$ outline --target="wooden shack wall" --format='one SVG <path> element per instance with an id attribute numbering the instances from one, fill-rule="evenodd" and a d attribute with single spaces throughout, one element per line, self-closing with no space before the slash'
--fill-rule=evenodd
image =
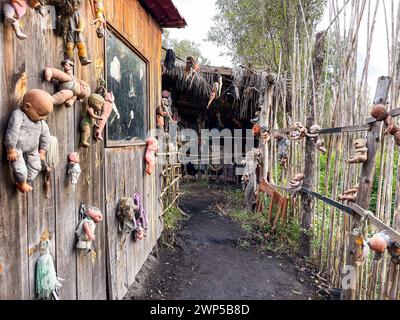
<path id="1" fill-rule="evenodd" d="M 160 190 L 159 172 L 150 177 L 144 175 L 144 160 L 145 146 L 105 149 L 104 144 L 93 141 L 91 147 L 86 150 L 79 148 L 79 123 L 81 116 L 81 105 L 77 102 L 73 110 L 58 106 L 50 116 L 48 122 L 52 134 L 58 138 L 60 163 L 53 174 L 51 199 L 45 199 L 42 191 L 43 175 L 39 175 L 34 185 L 34 191 L 28 195 L 19 194 L 13 184 L 12 175 L 3 144 L 9 116 L 16 106 L 11 103 L 14 82 L 13 77 L 24 62 L 29 77 L 28 88 L 39 88 L 54 93 L 54 85 L 42 81 L 42 72 L 46 66 L 60 67 L 63 56 L 63 40 L 55 36 L 49 22 L 31 9 L 23 19 L 24 30 L 30 38 L 24 41 L 17 40 L 12 30 L 0 22 L 0 227 L 0 299 L 35 299 L 35 266 L 39 254 L 32 249 L 39 243 L 41 235 L 47 227 L 52 235 L 53 255 L 58 275 L 64 280 L 60 299 L 121 299 L 155 244 L 162 230 L 161 209 L 158 197 Z M 159 65 L 161 50 L 161 29 L 148 13 L 142 8 L 137 0 L 107 0 L 106 5 L 107 18 L 115 29 L 139 51 L 148 60 L 150 124 L 154 128 L 154 109 L 160 98 L 161 86 L 161 72 Z M 123 242 L 117 232 L 115 208 L 120 196 L 133 196 L 134 192 L 142 192 L 150 222 L 149 231 L 145 241 L 135 242 L 130 238 Z M 75 229 L 78 222 L 78 211 L 81 201 L 100 207 L 107 218 L 97 226 L 95 245 L 97 258 L 75 251 Z M 76 64 L 75 76 L 88 82 L 94 90 L 97 76 L 104 73 L 104 43 L 96 37 L 95 28 L 89 22 L 93 20 L 89 2 L 80 10 L 87 22 L 85 33 L 92 65 L 85 67 Z M 67 154 L 72 151 L 80 151 L 82 172 L 78 185 L 74 187 L 70 184 L 67 172 Z"/>

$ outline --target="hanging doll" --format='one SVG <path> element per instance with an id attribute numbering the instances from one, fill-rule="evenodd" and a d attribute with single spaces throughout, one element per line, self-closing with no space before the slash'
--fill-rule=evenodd
<path id="1" fill-rule="evenodd" d="M 35 289 L 37 295 L 39 299 L 51 299 L 58 300 L 58 289 L 62 287 L 60 281 L 64 280 L 58 277 L 57 277 L 53 259 L 51 255 L 51 243 L 49 239 L 43 239 L 40 244 L 40 248 L 41 254 L 37 262 L 36 268 Z"/>
<path id="2" fill-rule="evenodd" d="M 103 0 L 93 0 L 91 3 L 93 12 L 95 17 L 95 19 L 92 23 L 92 24 L 97 26 L 96 31 L 97 37 L 99 38 L 103 38 L 105 34 L 106 28 L 106 19 L 104 13 L 104 7 Z"/>
<path id="3" fill-rule="evenodd" d="M 64 71 L 54 68 L 46 68 L 44 72 L 44 79 L 49 82 L 55 79 L 58 81 L 58 87 L 59 91 L 53 95 L 54 101 L 54 105 L 58 106 L 63 104 L 67 107 L 72 107 L 77 99 L 82 101 L 90 96 L 91 90 L 89 86 L 85 81 L 76 79 L 73 75 L 73 67 L 74 63 L 68 59 L 62 62 L 64 69 Z"/>
<path id="4" fill-rule="evenodd" d="M 317 150 L 319 150 L 322 154 L 326 154 L 327 153 L 327 149 L 325 147 L 325 143 L 323 139 L 320 135 L 319 132 L 321 129 L 319 125 L 314 125 L 310 127 L 310 131 L 306 133 L 307 137 L 313 140 L 314 143 Z"/>
<path id="5" fill-rule="evenodd" d="M 210 107 L 212 103 L 216 98 L 219 91 L 219 86 L 220 86 L 218 82 L 214 82 L 212 89 L 211 95 L 207 106 L 207 110 Z"/>
<path id="6" fill-rule="evenodd" d="M 390 254 L 391 258 L 391 262 L 396 265 L 400 264 L 400 244 L 394 241 L 393 242 L 388 248 L 388 253 Z"/>
<path id="7" fill-rule="evenodd" d="M 68 0 L 72 6 L 73 10 L 73 14 L 68 17 L 68 22 L 66 41 L 66 57 L 72 61 L 74 61 L 74 50 L 76 46 L 78 49 L 78 56 L 80 60 L 81 65 L 85 66 L 92 63 L 92 61 L 88 59 L 88 55 L 84 37 L 83 32 L 84 32 L 85 24 L 83 17 L 80 15 L 79 11 L 82 1 L 80 0 Z"/>
<path id="8" fill-rule="evenodd" d="M 96 115 L 96 113 L 101 113 L 103 109 L 105 102 L 104 98 L 98 94 L 92 94 L 88 100 L 88 106 L 86 107 L 86 111 L 80 124 L 81 128 L 80 146 L 84 148 L 89 148 L 90 144 L 89 140 L 91 135 L 91 129 L 94 125 L 97 129 L 100 126 L 96 123 L 96 119 L 101 121 L 104 119 L 100 116 Z"/>
<path id="9" fill-rule="evenodd" d="M 300 140 L 307 136 L 307 128 L 300 122 L 296 122 L 293 124 L 294 130 L 295 131 L 292 131 L 290 136 L 292 140 Z"/>
<path id="10" fill-rule="evenodd" d="M 104 101 L 103 109 L 101 115 L 102 120 L 97 121 L 98 127 L 96 127 L 94 135 L 95 139 L 102 141 L 104 140 L 103 136 L 103 132 L 110 116 L 113 110 L 114 110 L 119 119 L 118 109 L 115 104 L 115 98 L 113 92 L 107 92 L 105 80 L 100 78 L 98 81 L 98 87 L 96 93 L 100 95 L 104 98 L 105 102 Z"/>
<path id="11" fill-rule="evenodd" d="M 77 152 L 71 152 L 68 156 L 68 162 L 69 160 L 68 169 L 68 174 L 71 175 L 71 184 L 76 185 L 78 181 L 81 171 L 79 155 Z"/>
<path id="12" fill-rule="evenodd" d="M 58 149 L 58 141 L 56 137 L 54 136 L 50 136 L 49 145 L 48 151 L 47 151 L 45 160 L 43 161 L 42 162 L 42 166 L 44 173 L 44 188 L 45 196 L 48 200 L 50 198 L 51 184 L 51 174 L 53 170 L 53 169 L 57 167 L 59 162 Z"/>
<path id="13" fill-rule="evenodd" d="M 147 140 L 147 147 L 145 156 L 146 166 L 146 174 L 151 175 L 155 169 L 155 153 L 158 149 L 158 143 L 157 139 L 153 137 L 149 137 Z"/>
<path id="14" fill-rule="evenodd" d="M 95 232 L 96 224 L 102 221 L 103 217 L 101 212 L 98 208 L 94 207 L 90 207 L 86 208 L 85 204 L 81 202 L 80 213 L 80 217 L 81 219 L 75 232 L 78 240 L 76 246 L 77 249 L 85 250 L 85 254 L 89 253 L 93 248 L 93 242 L 95 239 Z"/>
<path id="15" fill-rule="evenodd" d="M 367 154 L 368 150 L 367 145 L 367 140 L 365 139 L 358 139 L 354 141 L 354 154 L 351 158 L 346 160 L 347 164 L 364 163 L 366 162 L 368 158 Z"/>
<path id="16" fill-rule="evenodd" d="M 359 185 L 357 184 L 348 190 L 344 191 L 342 195 L 339 196 L 339 200 L 344 201 L 344 200 L 352 202 L 356 202 L 358 191 Z"/>
<path id="17" fill-rule="evenodd" d="M 146 213 L 143 206 L 141 194 L 139 193 L 135 193 L 134 198 L 134 202 L 137 207 L 136 222 L 137 226 L 135 230 L 134 229 L 134 234 L 135 240 L 144 240 L 145 235 L 146 237 L 146 232 L 148 224 Z"/>
<path id="18" fill-rule="evenodd" d="M 16 37 L 21 40 L 25 40 L 29 37 L 21 31 L 20 20 L 26 13 L 28 6 L 36 10 L 38 10 L 41 6 L 40 0 L 11 0 L 5 2 L 3 6 L 4 21 L 5 25 L 11 26 L 14 30 Z"/>
<path id="19" fill-rule="evenodd" d="M 289 180 L 289 189 L 294 190 L 296 190 L 302 186 L 304 178 L 304 174 L 300 173 L 301 174 L 296 174 L 293 179 Z"/>
<path id="20" fill-rule="evenodd" d="M 373 237 L 367 241 L 369 246 L 372 251 L 374 251 L 374 258 L 375 260 L 379 260 L 382 258 L 383 254 L 388 246 L 392 245 L 392 241 L 390 237 L 385 230 L 373 235 Z"/>
<path id="21" fill-rule="evenodd" d="M 394 136 L 395 143 L 399 146 L 400 146 L 400 129 L 394 121 L 393 119 L 388 112 L 385 106 L 381 104 L 380 104 L 372 106 L 371 115 L 378 121 L 384 121 L 385 127 L 386 127 L 385 134 L 386 135 L 390 134 Z"/>
<path id="22" fill-rule="evenodd" d="M 156 108 L 156 128 L 164 130 L 164 124 L 165 126 L 164 118 L 166 115 L 166 113 L 163 108 L 159 106 L 159 107 Z"/>
<path id="23" fill-rule="evenodd" d="M 288 138 L 284 135 L 280 133 L 275 134 L 275 138 L 277 141 L 278 156 L 278 160 L 280 164 L 283 168 L 287 169 L 288 163 L 288 149 L 290 145 L 290 142 Z"/>
<path id="24" fill-rule="evenodd" d="M 7 150 L 7 158 L 11 163 L 18 190 L 22 193 L 26 193 L 33 190 L 32 186 L 33 182 L 42 168 L 41 161 L 44 160 L 50 143 L 50 137 L 49 128 L 45 120 L 49 114 L 53 111 L 53 99 L 50 94 L 42 90 L 37 89 L 33 89 L 25 93 L 21 107 L 15 110 L 10 117 L 4 143 Z"/>
<path id="25" fill-rule="evenodd" d="M 121 197 L 118 203 L 117 210 L 118 229 L 122 233 L 129 233 L 137 228 L 136 217 L 135 219 L 135 214 L 138 209 L 137 203 L 135 204 L 133 199 L 129 197 Z"/>

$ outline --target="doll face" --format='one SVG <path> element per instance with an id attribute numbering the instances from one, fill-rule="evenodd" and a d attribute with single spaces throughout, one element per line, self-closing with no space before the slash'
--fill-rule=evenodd
<path id="1" fill-rule="evenodd" d="M 103 219 L 102 213 L 96 208 L 89 208 L 87 211 L 87 215 L 96 223 L 98 223 L 102 221 Z"/>
<path id="2" fill-rule="evenodd" d="M 81 80 L 79 81 L 80 85 L 80 93 L 79 98 L 83 99 L 84 98 L 88 98 L 90 96 L 91 92 L 90 86 L 85 82 Z"/>
<path id="3" fill-rule="evenodd" d="M 47 119 L 48 115 L 53 111 L 53 107 L 54 101 L 51 95 L 45 91 L 38 89 L 32 89 L 26 93 L 23 99 L 23 103 L 21 108 L 25 113 L 31 121 L 35 122 Z"/>

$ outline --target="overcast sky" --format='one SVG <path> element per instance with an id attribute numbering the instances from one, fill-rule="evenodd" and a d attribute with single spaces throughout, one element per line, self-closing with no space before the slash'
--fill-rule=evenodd
<path id="1" fill-rule="evenodd" d="M 184 29 L 170 29 L 170 36 L 178 40 L 187 39 L 194 41 L 200 44 L 200 49 L 203 55 L 209 59 L 214 66 L 233 66 L 228 56 L 220 56 L 222 49 L 206 41 L 207 32 L 213 23 L 212 19 L 216 12 L 215 5 L 215 0 L 173 0 L 174 3 L 185 18 L 189 25 Z M 382 1 L 386 1 L 388 13 L 391 13 L 390 0 L 381 0 L 375 30 L 369 69 L 369 85 L 371 89 L 375 87 L 377 78 L 381 75 L 386 75 L 388 71 L 386 31 L 383 6 Z M 367 15 L 365 12 L 362 26 L 360 30 L 359 52 L 358 61 L 360 68 L 362 69 L 365 57 L 367 33 Z M 321 30 L 325 29 L 329 24 L 329 14 L 327 8 L 323 19 L 318 28 Z M 375 6 L 376 0 L 371 0 L 371 16 Z M 399 0 L 393 1 L 397 4 Z M 350 3 L 347 5 L 350 10 Z M 347 15 L 349 16 L 349 10 Z"/>

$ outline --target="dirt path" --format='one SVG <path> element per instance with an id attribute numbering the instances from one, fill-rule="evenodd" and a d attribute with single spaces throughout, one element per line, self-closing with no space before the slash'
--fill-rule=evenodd
<path id="1" fill-rule="evenodd" d="M 177 250 L 161 249 L 156 253 L 156 257 L 151 256 L 138 276 L 137 281 L 128 294 L 129 299 L 199 299 L 203 300 L 216 299 L 227 299 L 231 300 L 252 299 L 275 300 L 273 299 L 298 300 L 313 298 L 315 290 L 308 279 L 300 280 L 300 276 L 296 271 L 294 264 L 286 258 L 279 258 L 269 253 L 259 254 L 255 248 L 243 248 L 238 245 L 238 240 L 244 236 L 239 226 L 229 218 L 212 210 L 212 205 L 217 201 L 223 201 L 223 196 L 220 191 L 222 187 L 217 185 L 205 186 L 196 186 L 190 185 L 187 189 L 181 203 L 181 208 L 191 216 L 178 233 L 178 246 Z"/>

